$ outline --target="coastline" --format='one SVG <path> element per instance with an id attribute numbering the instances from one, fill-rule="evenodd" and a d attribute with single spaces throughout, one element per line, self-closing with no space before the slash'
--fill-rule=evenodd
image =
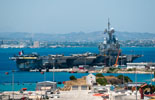
<path id="1" fill-rule="evenodd" d="M 135 71 L 119 71 L 116 73 L 120 74 L 118 73 L 122 74 L 121 73 L 134 74 L 135 72 Z M 151 72 L 140 71 L 136 71 L 137 72 L 135 73 L 142 74 L 154 74 Z"/>

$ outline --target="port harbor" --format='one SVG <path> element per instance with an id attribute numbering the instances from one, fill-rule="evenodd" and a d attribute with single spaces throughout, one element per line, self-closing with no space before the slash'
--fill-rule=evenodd
<path id="1" fill-rule="evenodd" d="M 45 69 L 37 70 L 39 69 L 31 70 L 26 72 L 22 72 L 23 74 L 22 76 L 21 71 L 17 71 L 13 70 L 11 72 L 7 72 L 3 71 L 4 76 L 2 77 L 6 78 L 10 78 L 8 82 L 2 82 L 0 86 L 1 91 L 0 94 L 0 100 L 149 100 L 154 99 L 155 95 L 155 86 L 154 88 L 155 82 L 155 74 L 154 70 L 155 68 L 154 63 L 127 63 L 127 66 L 122 65 L 124 66 L 111 67 L 97 66 L 93 66 L 93 69 L 89 70 L 89 67 L 84 65 L 80 65 L 79 67 L 75 67 L 66 69 Z M 32 80 L 38 80 L 38 81 L 34 83 L 32 82 L 26 82 L 26 79 L 22 82 L 17 82 L 21 80 L 22 79 L 21 78 Z M 70 78 L 68 79 L 60 80 L 60 76 L 61 77 L 65 78 L 66 77 Z M 31 78 L 32 76 L 33 74 L 33 78 Z M 80 79 L 79 77 L 78 75 L 80 75 Z M 23 77 L 26 76 L 25 78 Z"/>
<path id="2" fill-rule="evenodd" d="M 5 71 L 1 72 L 2 76 L 0 77 L 4 78 L 0 85 L 0 100 L 153 100 L 155 97 L 155 63 L 149 62 L 130 62 L 125 65 L 117 65 L 109 66 L 101 65 L 103 66 L 97 65 L 92 66 L 84 64 L 86 65 L 73 66 L 72 68 L 55 68 L 55 63 L 53 63 L 53 69 L 46 68 L 38 69 L 31 69 L 27 71 L 14 70 L 7 72 Z M 28 82 L 29 79 L 32 82 Z M 7 81 L 4 80 L 7 79 Z"/>
<path id="3" fill-rule="evenodd" d="M 140 59 L 144 54 L 124 54 L 121 48 L 120 49 L 120 44 L 118 40 L 114 34 L 115 30 L 110 25 L 110 19 L 108 19 L 108 26 L 103 33 L 107 35 L 103 42 L 99 43 L 98 49 L 99 53 L 94 53 L 88 52 L 68 55 L 58 54 L 39 55 L 38 53 L 34 53 L 26 54 L 24 50 L 21 50 L 18 55 L 14 55 L 8 59 L 16 64 L 17 70 L 5 71 L 0 72 L 2 80 L 0 86 L 0 100 L 151 100 L 155 99 L 155 62 L 133 62 L 137 59 Z"/>
<path id="4" fill-rule="evenodd" d="M 54 67 L 52 68 L 54 69 L 32 69 L 28 71 L 23 72 L 25 71 L 13 70 L 8 72 L 2 71 L 4 72 L 1 72 L 3 78 L 9 80 L 1 82 L 0 87 L 0 100 L 151 100 L 155 98 L 155 86 L 154 88 L 155 82 L 155 63 L 146 62 L 132 63 L 134 62 L 131 63 L 127 63 L 126 65 L 108 66 L 93 66 L 85 65 L 73 66 L 72 68 L 58 69 Z M 32 81 L 33 80 L 37 80 L 36 82 Z M 31 82 L 28 82 L 28 80 L 31 80 Z M 29 79 L 27 80 L 24 79 Z"/>
<path id="5" fill-rule="evenodd" d="M 96 66 L 91 66 L 91 67 L 88 65 L 84 65 L 74 66 L 73 68 L 59 69 L 32 69 L 28 71 L 31 72 L 62 72 L 77 73 L 135 73 L 135 70 L 134 70 L 136 67 L 136 73 L 147 74 L 151 74 L 155 68 L 155 63 L 147 63 L 142 62 L 140 63 L 127 63 L 127 65 L 121 65 L 123 66 L 119 65 L 118 67 L 112 67 Z M 113 68 L 113 72 L 112 70 Z"/>
<path id="6" fill-rule="evenodd" d="M 12 89 L 9 90 L 11 91 L 1 91 L 0 95 L 0 99 L 3 100 L 148 100 L 152 98 L 154 98 L 155 94 L 154 95 L 155 89 L 154 91 L 155 87 L 152 85 L 148 84 L 145 82 L 132 82 L 132 81 L 129 77 L 121 75 L 117 76 L 104 76 L 103 74 L 99 73 L 94 74 L 92 73 L 88 73 L 87 75 L 80 78 L 76 78 L 74 75 L 70 76 L 70 80 L 62 82 L 63 86 L 64 87 L 58 87 L 58 84 L 60 84 L 60 82 L 55 82 L 56 77 L 53 77 L 53 81 L 44 80 L 46 81 L 37 82 L 36 85 L 32 85 L 35 90 L 29 90 L 29 88 L 26 88 L 27 86 L 25 82 L 25 86 L 23 83 L 23 87 L 17 91 L 17 89 L 14 89 L 20 86 L 18 82 L 18 85 L 15 85 L 14 80 L 14 74 L 13 77 L 11 85 Z M 40 73 L 43 74 L 44 78 L 45 78 L 47 74 L 45 73 L 51 73 L 49 72 Z M 136 78 L 138 77 L 135 77 L 136 81 L 137 80 Z M 12 74 L 14 73 L 16 72 L 12 72 Z M 56 74 L 56 72 L 52 74 Z"/>
<path id="7" fill-rule="evenodd" d="M 0 100 L 155 100 L 155 12 L 155 0 L 0 0 Z"/>

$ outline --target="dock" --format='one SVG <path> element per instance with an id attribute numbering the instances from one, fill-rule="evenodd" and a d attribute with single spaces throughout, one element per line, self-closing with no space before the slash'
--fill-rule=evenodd
<path id="1" fill-rule="evenodd" d="M 71 69 L 47 69 L 49 70 L 45 69 L 40 69 L 42 70 L 36 69 L 32 69 L 28 71 L 31 72 L 40 72 L 38 71 L 45 72 L 68 72 L 73 70 Z"/>

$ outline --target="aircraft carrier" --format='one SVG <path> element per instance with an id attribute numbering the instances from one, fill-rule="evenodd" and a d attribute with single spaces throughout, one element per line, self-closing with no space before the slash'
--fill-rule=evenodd
<path id="1" fill-rule="evenodd" d="M 111 29 L 109 19 L 108 22 L 108 27 L 109 28 L 105 29 L 104 34 L 106 34 L 109 36 L 105 38 L 104 37 L 104 41 L 100 43 L 98 47 L 99 51 L 99 54 L 88 53 L 80 54 L 73 54 L 69 56 L 59 55 L 54 55 L 40 56 L 37 54 L 30 54 L 26 55 L 22 54 L 18 55 L 19 56 L 10 57 L 11 60 L 15 60 L 17 68 L 22 71 L 28 71 L 32 69 L 51 69 L 54 67 L 58 69 L 59 68 L 71 68 L 74 66 L 84 65 L 93 66 L 101 66 L 103 65 L 109 67 L 113 66 L 117 67 L 119 65 L 126 65 L 126 63 L 131 62 L 137 58 L 142 56 L 140 55 L 126 55 L 122 54 L 122 50 L 120 49 L 120 45 L 118 39 L 115 37 L 114 32 L 115 32 L 114 28 L 112 28 Z"/>

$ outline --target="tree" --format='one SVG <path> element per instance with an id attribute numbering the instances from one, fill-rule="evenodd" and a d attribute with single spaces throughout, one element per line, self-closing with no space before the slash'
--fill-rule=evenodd
<path id="1" fill-rule="evenodd" d="M 76 77 L 72 75 L 71 77 L 70 75 L 70 80 L 76 80 L 77 78 Z"/>
<path id="2" fill-rule="evenodd" d="M 126 70 L 128 71 L 132 71 L 131 67 L 130 69 Z"/>
<path id="3" fill-rule="evenodd" d="M 104 77 L 101 73 L 97 73 L 96 76 L 97 77 Z"/>
<path id="4" fill-rule="evenodd" d="M 115 73 L 121 68 L 108 68 L 110 69 L 106 72 L 109 73 Z"/>
<path id="5" fill-rule="evenodd" d="M 123 80 L 123 75 L 118 75 L 117 78 Z"/>
<path id="6" fill-rule="evenodd" d="M 124 82 L 132 82 L 132 80 L 127 76 L 126 76 L 121 75 L 117 76 L 117 78 L 123 81 L 123 76 L 124 78 Z"/>
<path id="7" fill-rule="evenodd" d="M 100 78 L 96 79 L 96 82 L 101 85 L 106 85 L 107 84 L 107 80 L 104 78 Z"/>

